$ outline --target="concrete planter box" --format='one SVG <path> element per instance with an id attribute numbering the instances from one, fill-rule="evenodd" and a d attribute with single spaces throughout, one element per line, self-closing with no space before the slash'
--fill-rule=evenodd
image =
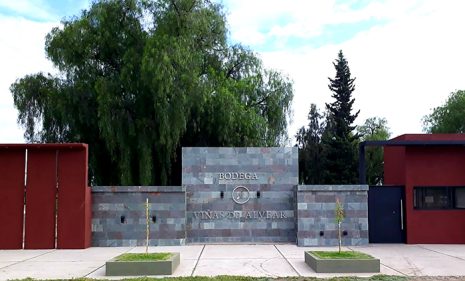
<path id="1" fill-rule="evenodd" d="M 380 273 L 380 263 L 379 259 L 323 259 L 318 257 L 310 252 L 305 252 L 305 262 L 317 273 Z"/>
<path id="2" fill-rule="evenodd" d="M 117 261 L 116 258 L 106 262 L 106 276 L 118 276 L 157 275 L 171 275 L 175 270 L 180 263 L 180 254 L 176 252 L 177 253 L 171 253 L 172 255 L 167 260 L 153 261 Z"/>

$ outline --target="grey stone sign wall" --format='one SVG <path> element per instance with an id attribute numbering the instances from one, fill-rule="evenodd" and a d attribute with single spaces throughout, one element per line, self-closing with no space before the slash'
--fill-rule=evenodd
<path id="1" fill-rule="evenodd" d="M 146 198 L 149 198 L 150 218 L 150 230 L 149 245 L 185 245 L 185 225 L 186 221 L 185 216 L 185 192 L 184 188 L 177 186 L 94 186 L 92 189 L 92 246 L 100 247 L 103 246 L 141 246 L 146 244 L 146 221 L 145 206 Z"/>
<path id="2" fill-rule="evenodd" d="M 335 212 L 336 198 L 342 203 L 345 213 L 345 218 L 340 228 L 344 231 L 343 241 L 343 245 L 363 245 L 368 244 L 368 185 L 308 185 L 306 186 L 298 186 L 297 191 L 297 242 L 298 246 L 333 246 L 338 245 L 337 226 L 335 219 Z"/>
<path id="3" fill-rule="evenodd" d="M 176 186 L 157 187 L 153 186 L 98 186 L 92 188 L 92 246 L 138 246 L 145 245 L 146 223 L 144 202 L 149 197 L 150 207 L 150 245 L 182 245 L 186 243 L 297 242 L 298 246 L 332 246 L 338 244 L 335 217 L 335 203 L 337 197 L 344 206 L 346 217 L 342 225 L 344 245 L 363 245 L 368 243 L 368 206 L 367 199 L 368 185 L 326 185 L 298 186 L 298 148 L 252 148 L 182 148 L 182 187 Z"/>
<path id="4" fill-rule="evenodd" d="M 298 182 L 298 148 L 252 148 L 182 148 L 182 177 L 183 185 L 186 189 L 186 236 L 187 242 L 201 243 L 208 242 L 290 242 L 296 241 L 295 216 L 295 188 Z"/>

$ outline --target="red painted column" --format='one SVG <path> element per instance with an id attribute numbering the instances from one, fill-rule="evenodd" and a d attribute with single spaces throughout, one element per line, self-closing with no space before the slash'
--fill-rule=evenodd
<path id="1" fill-rule="evenodd" d="M 57 236 L 57 248 L 62 249 L 78 249 L 90 247 L 91 243 L 91 194 L 88 185 L 87 164 L 88 162 L 87 145 L 70 149 L 61 149 L 59 153 L 58 162 L 58 213 Z"/>
<path id="2" fill-rule="evenodd" d="M 55 231 L 56 201 L 56 150 L 52 149 L 28 148 L 27 178 L 26 189 L 26 208 L 25 231 L 25 249 L 51 249 L 55 248 Z"/>
<path id="3" fill-rule="evenodd" d="M 20 149 L 0 148 L 0 222 L 1 226 L 0 235 L 0 249 L 21 249 L 23 240 L 23 219 L 24 197 L 25 155 L 25 148 Z"/>

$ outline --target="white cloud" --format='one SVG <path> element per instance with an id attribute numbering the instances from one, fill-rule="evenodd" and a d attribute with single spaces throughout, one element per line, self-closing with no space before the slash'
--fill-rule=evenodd
<path id="1" fill-rule="evenodd" d="M 90 2 L 89 0 L 62 0 L 58 1 L 42 0 L 0 0 L 0 9 L 2 9 L 3 14 L 14 16 L 20 16 L 39 21 L 45 21 L 47 22 L 60 20 L 64 16 L 68 16 L 73 14 L 77 11 L 79 11 L 88 7 Z"/>
<path id="2" fill-rule="evenodd" d="M 1 64 L 0 71 L 0 110 L 1 114 L 0 123 L 0 143 L 13 143 L 24 142 L 23 137 L 23 130 L 16 125 L 17 112 L 13 104 L 12 96 L 9 90 L 10 85 L 17 79 L 26 75 L 36 73 L 40 71 L 48 72 L 52 72 L 53 68 L 50 62 L 46 60 L 44 48 L 45 36 L 53 27 L 59 24 L 55 22 L 39 23 L 20 18 L 4 17 L 0 16 L 0 49 L 0 60 Z"/>
<path id="3" fill-rule="evenodd" d="M 258 45 L 254 37 L 249 36 L 250 33 L 260 31 L 265 38 L 279 37 L 282 41 L 290 37 L 295 37 L 308 39 L 320 35 L 323 31 L 325 26 L 360 22 L 372 19 L 389 21 L 394 20 L 404 14 L 415 6 L 415 2 L 411 1 L 388 1 L 384 2 L 376 1 L 371 1 L 365 6 L 359 9 L 351 9 L 348 4 L 338 4 L 336 0 L 322 0 L 318 1 L 298 0 L 256 0 L 252 1 L 246 0 L 230 0 L 225 3 L 228 11 L 228 20 L 231 27 L 231 33 L 232 39 L 243 43 L 247 45 Z M 258 43 L 263 43 L 264 39 L 263 36 Z"/>
<path id="4" fill-rule="evenodd" d="M 421 118 L 433 108 L 444 102 L 450 92 L 459 89 L 465 89 L 463 74 L 465 39 L 462 35 L 465 18 L 460 14 L 465 8 L 465 1 L 395 1 L 373 2 L 361 9 L 353 11 L 347 6 L 337 6 L 334 1 L 311 1 L 303 0 L 287 1 L 275 0 L 259 1 L 231 0 L 228 4 L 229 13 L 228 17 L 232 38 L 254 46 L 264 43 L 269 36 L 274 36 L 281 46 L 277 49 L 261 53 L 265 65 L 283 71 L 294 81 L 295 95 L 293 104 L 294 122 L 289 130 L 289 135 L 293 137 L 298 127 L 305 125 L 310 103 L 316 103 L 322 110 L 325 102 L 331 101 L 327 77 L 333 77 L 335 73 L 332 63 L 336 57 L 338 50 L 342 49 L 348 60 L 353 75 L 357 77 L 354 95 L 356 99 L 355 107 L 362 110 L 357 122 L 362 123 L 366 118 L 374 116 L 386 117 L 394 135 L 421 132 Z M 39 71 L 52 72 L 53 68 L 44 53 L 44 37 L 57 22 L 40 23 L 18 18 L 0 17 L 0 113 L 0 142 L 23 142 L 22 131 L 16 124 L 17 113 L 14 107 L 9 87 L 16 79 Z M 323 31 L 323 25 L 361 21 L 370 17 L 388 20 L 385 24 L 359 33 L 351 39 L 338 45 L 327 44 L 318 48 L 307 46 L 291 49 L 285 44 L 290 35 L 311 37 Z"/>
<path id="5" fill-rule="evenodd" d="M 293 13 L 292 20 L 288 25 L 293 27 L 287 31 L 294 36 L 301 36 L 299 26 L 312 26 L 317 30 L 326 24 L 354 22 L 372 17 L 386 20 L 385 24 L 371 28 L 338 45 L 327 44 L 317 48 L 306 46 L 292 49 L 284 44 L 278 49 L 260 53 L 266 66 L 284 71 L 294 80 L 295 96 L 293 105 L 294 111 L 293 123 L 289 130 L 289 136 L 293 136 L 298 128 L 305 125 L 310 103 L 315 103 L 323 110 L 325 102 L 331 102 L 327 77 L 334 77 L 335 71 L 332 65 L 339 49 L 343 50 L 349 62 L 353 76 L 357 77 L 354 95 L 356 99 L 355 107 L 362 110 L 356 122 L 361 123 L 368 117 L 377 116 L 386 117 L 394 136 L 405 133 L 420 133 L 422 129 L 421 118 L 433 108 L 443 103 L 451 91 L 458 89 L 465 89 L 465 80 L 463 74 L 465 39 L 462 35 L 465 18 L 459 14 L 465 9 L 465 1 L 447 1 L 441 2 L 433 1 L 397 1 L 373 2 L 360 10 L 352 11 L 347 7 L 335 8 L 334 2 L 326 1 L 321 7 L 313 1 L 302 2 L 300 9 L 275 1 L 267 2 L 265 15 L 248 19 L 250 27 L 259 27 L 273 17 L 277 18 L 281 15 Z M 282 41 L 287 40 L 286 27 L 278 27 L 277 23 L 271 30 L 280 30 L 272 34 Z M 240 28 L 235 29 L 234 20 L 231 24 L 232 34 L 241 39 Z M 303 16 L 308 10 L 308 19 Z M 281 13 L 277 7 L 282 7 Z"/>
<path id="6" fill-rule="evenodd" d="M 30 15 L 36 19 L 47 20 L 51 20 L 55 18 L 55 16 L 44 9 L 44 2 L 39 0 L 34 1 L 28 0 L 0 0 L 0 7 L 5 8 L 15 13 L 23 15 Z"/>

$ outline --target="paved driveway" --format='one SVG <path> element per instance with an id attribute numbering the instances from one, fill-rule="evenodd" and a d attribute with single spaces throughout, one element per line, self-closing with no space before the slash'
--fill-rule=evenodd
<path id="1" fill-rule="evenodd" d="M 196 276 L 239 275 L 277 277 L 292 276 L 310 276 L 325 277 L 350 275 L 354 274 L 317 274 L 304 263 L 304 250 L 336 250 L 336 248 L 305 248 L 287 244 L 265 245 L 194 245 L 174 247 L 151 247 L 150 251 L 156 252 L 167 251 L 176 251 L 181 253 L 181 264 L 173 276 Z M 73 278 L 81 277 L 104 278 L 105 271 L 104 262 L 124 252 L 145 252 L 145 247 L 109 247 L 107 248 L 91 248 L 83 250 L 0 250 L 0 280 L 30 277 L 44 279 Z M 371 254 L 381 260 L 381 273 L 391 275 L 426 276 L 465 276 L 465 245 L 403 245 L 373 244 L 369 246 L 349 248 Z M 356 274 L 360 276 L 369 276 L 374 274 Z"/>

